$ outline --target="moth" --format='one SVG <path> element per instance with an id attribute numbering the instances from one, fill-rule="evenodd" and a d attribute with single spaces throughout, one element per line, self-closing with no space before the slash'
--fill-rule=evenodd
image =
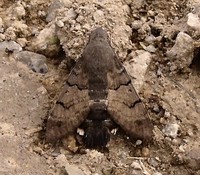
<path id="1" fill-rule="evenodd" d="M 88 147 L 104 147 L 110 141 L 110 134 L 109 127 L 105 124 L 108 119 L 119 125 L 131 138 L 147 141 L 151 140 L 153 135 L 153 126 L 148 116 L 148 113 L 133 86 L 130 78 L 125 69 L 112 48 L 109 40 L 107 32 L 100 27 L 91 32 L 88 43 L 85 48 L 81 56 L 76 63 L 74 67 L 69 75 L 65 85 L 63 88 L 48 117 L 46 129 L 46 140 L 49 142 L 56 142 L 69 135 L 75 133 L 78 127 L 84 124 L 84 133 L 83 140 L 87 148 Z"/>

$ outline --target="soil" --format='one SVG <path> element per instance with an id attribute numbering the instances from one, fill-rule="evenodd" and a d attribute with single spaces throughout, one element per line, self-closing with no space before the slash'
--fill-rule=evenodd
<path id="1" fill-rule="evenodd" d="M 200 74 L 199 45 L 200 29 L 192 32 L 186 26 L 187 14 L 196 10 L 200 7 L 199 1 L 189 0 L 166 0 L 155 1 L 143 0 L 135 1 L 127 0 L 123 1 L 91 0 L 59 0 L 59 5 L 55 6 L 56 1 L 44 0 L 1 0 L 0 7 L 0 41 L 17 41 L 23 49 L 43 54 L 47 57 L 48 72 L 44 74 L 34 72 L 25 65 L 14 58 L 13 53 L 0 48 L 0 157 L 0 174 L 5 175 L 19 174 L 24 175 L 33 174 L 42 175 L 77 175 L 118 175 L 125 174 L 166 175 L 185 175 L 200 174 Z M 111 135 L 111 140 L 105 150 L 90 150 L 76 144 L 73 138 L 66 140 L 66 144 L 53 146 L 45 142 L 44 135 L 48 111 L 50 110 L 55 99 L 74 64 L 75 60 L 79 57 L 87 41 L 89 32 L 99 26 L 104 27 L 108 32 L 111 39 L 111 44 L 123 63 L 130 64 L 140 50 L 145 50 L 151 54 L 151 61 L 147 64 L 143 79 L 138 79 L 140 73 L 132 75 L 131 70 L 127 70 L 133 79 L 135 85 L 140 81 L 141 86 L 135 87 L 141 97 L 148 111 L 154 127 L 154 140 L 146 146 L 133 142 L 119 127 L 116 135 Z M 193 58 L 191 64 L 186 64 L 183 68 L 177 65 L 177 60 L 168 58 L 167 53 L 176 43 L 177 36 L 180 31 L 184 32 L 191 36 L 194 42 Z M 54 30 L 49 30 L 50 44 L 43 38 L 42 31 L 49 28 Z M 153 46 L 156 50 L 147 50 L 148 45 Z M 148 35 L 154 41 L 148 41 Z M 45 43 L 48 47 L 42 47 Z M 177 49 L 177 53 L 183 52 Z"/>

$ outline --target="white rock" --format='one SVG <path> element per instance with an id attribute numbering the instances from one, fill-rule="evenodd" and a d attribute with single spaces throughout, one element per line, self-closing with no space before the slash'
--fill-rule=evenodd
<path id="1" fill-rule="evenodd" d="M 169 59 L 170 57 L 170 59 L 173 64 L 172 63 L 173 68 L 174 70 L 174 68 L 178 70 L 183 70 L 189 67 L 193 59 L 193 55 L 194 49 L 193 39 L 187 34 L 183 32 L 180 32 L 177 36 L 176 41 L 174 45 L 166 54 Z"/>
<path id="2" fill-rule="evenodd" d="M 133 29 L 135 29 L 136 30 L 141 28 L 142 26 L 142 21 L 138 20 L 135 20 L 135 21 L 131 23 L 132 30 Z"/>
<path id="3" fill-rule="evenodd" d="M 176 138 L 177 136 L 178 131 L 179 127 L 180 126 L 176 123 L 174 123 L 166 125 L 164 129 L 162 131 L 165 135 L 169 137 Z"/>
<path id="4" fill-rule="evenodd" d="M 64 24 L 61 20 L 57 20 L 59 21 L 56 21 L 56 24 L 57 26 L 62 28 L 63 26 L 64 28 Z"/>
<path id="5" fill-rule="evenodd" d="M 200 31 L 200 20 L 197 14 L 190 13 L 186 16 L 188 17 L 187 24 L 188 27 L 194 30 Z"/>
<path id="6" fill-rule="evenodd" d="M 137 170 L 142 170 L 142 168 L 139 162 L 138 161 L 134 161 L 133 163 L 132 161 L 131 167 Z"/>
<path id="7" fill-rule="evenodd" d="M 132 58 L 130 61 L 124 63 L 124 65 L 126 69 L 130 76 L 134 78 L 133 81 L 134 87 L 136 88 L 137 92 L 139 92 L 141 87 L 143 84 L 145 80 L 145 74 L 150 63 L 151 59 L 151 54 L 149 52 L 141 50 L 137 50 L 136 53 L 137 56 Z"/>
<path id="8" fill-rule="evenodd" d="M 152 45 L 150 45 L 146 47 L 145 50 L 149 52 L 154 53 L 156 52 L 156 48 Z"/>

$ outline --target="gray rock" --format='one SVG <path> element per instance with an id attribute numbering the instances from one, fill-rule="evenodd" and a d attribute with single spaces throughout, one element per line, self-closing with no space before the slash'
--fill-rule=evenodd
<path id="1" fill-rule="evenodd" d="M 152 45 L 150 45 L 146 47 L 145 50 L 149 52 L 154 53 L 156 52 L 156 48 Z"/>
<path id="2" fill-rule="evenodd" d="M 166 53 L 167 57 L 171 60 L 172 64 L 171 66 L 173 67 L 173 71 L 182 70 L 183 72 L 188 69 L 193 59 L 194 47 L 193 40 L 188 34 L 181 32 L 180 32 L 177 37 L 174 46 Z"/>
<path id="3" fill-rule="evenodd" d="M 54 20 L 56 16 L 57 10 L 63 7 L 63 3 L 59 0 L 54 0 L 49 7 L 47 11 L 46 21 L 49 22 L 53 21 Z"/>
<path id="4" fill-rule="evenodd" d="M 177 136 L 178 131 L 179 127 L 180 126 L 176 123 L 171 123 L 173 124 L 169 124 L 164 127 L 162 131 L 165 135 L 169 137 L 176 138 Z"/>
<path id="5" fill-rule="evenodd" d="M 137 30 L 140 29 L 142 26 L 142 21 L 138 20 L 135 20 L 135 21 L 131 23 L 132 30 L 133 29 Z"/>
<path id="6" fill-rule="evenodd" d="M 9 51 L 13 52 L 17 52 L 22 51 L 22 47 L 20 45 L 14 41 L 2 41 L 4 42 L 0 42 L 0 50 L 6 50 L 7 49 Z"/>
<path id="7" fill-rule="evenodd" d="M 21 52 L 17 52 L 19 53 L 14 54 L 15 59 L 23 63 L 29 67 L 29 68 L 35 72 L 40 73 L 47 73 L 48 69 L 48 68 L 46 64 L 46 57 L 43 55 L 28 51 L 23 51 Z"/>

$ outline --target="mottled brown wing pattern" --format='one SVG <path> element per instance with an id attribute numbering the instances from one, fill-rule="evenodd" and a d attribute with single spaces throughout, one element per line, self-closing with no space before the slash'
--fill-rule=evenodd
<path id="1" fill-rule="evenodd" d="M 46 135 L 47 142 L 56 142 L 69 134 L 73 134 L 76 130 L 87 118 L 90 123 L 85 122 L 86 129 L 84 137 L 86 145 L 89 147 L 98 146 L 105 146 L 109 140 L 109 132 L 107 126 L 103 123 L 109 117 L 123 129 L 133 138 L 147 141 L 151 139 L 153 135 L 153 126 L 151 123 L 146 110 L 144 106 L 131 83 L 131 80 L 125 69 L 114 52 L 107 37 L 107 33 L 102 28 L 98 28 L 91 32 L 89 41 L 83 52 L 82 57 L 79 58 L 74 68 L 71 72 L 65 86 L 51 111 L 47 122 Z"/>
<path id="2" fill-rule="evenodd" d="M 133 86 L 130 78 L 122 64 L 117 57 L 118 56 L 114 56 L 112 60 L 113 64 L 113 68 L 108 72 L 107 77 L 108 75 L 108 80 L 109 90 L 107 100 L 108 98 L 108 105 L 107 109 L 109 114 L 114 121 L 133 138 L 137 139 L 141 139 L 147 141 L 151 140 L 153 136 L 153 126 L 149 118 L 147 111 L 144 106 Z"/>
<path id="3" fill-rule="evenodd" d="M 70 87 L 67 83 L 63 89 L 59 97 L 51 111 L 47 122 L 46 134 L 46 138 L 48 142 L 50 142 L 54 143 L 61 139 L 69 134 L 73 134 L 79 126 L 86 118 L 88 116 L 89 110 L 89 101 L 88 90 L 81 90 L 76 86 L 74 86 Z"/>
<path id="4" fill-rule="evenodd" d="M 146 141 L 152 140 L 151 139 L 153 135 L 152 129 L 153 131 L 153 127 L 150 120 L 149 119 L 147 112 L 143 104 L 137 94 L 131 83 L 127 84 L 129 85 L 122 85 L 116 90 L 114 90 L 110 89 L 108 95 L 108 109 L 107 107 L 108 112 L 113 120 L 125 131 L 126 131 L 128 135 L 135 139 L 140 139 Z"/>

